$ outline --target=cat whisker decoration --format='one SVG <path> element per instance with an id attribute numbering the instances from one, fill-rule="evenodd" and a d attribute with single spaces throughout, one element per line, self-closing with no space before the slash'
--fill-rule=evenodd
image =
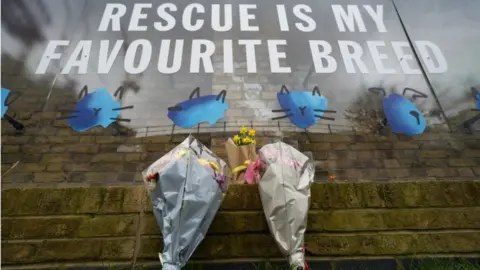
<path id="1" fill-rule="evenodd" d="M 13 92 L 5 88 L 1 88 L 1 118 L 7 120 L 12 127 L 16 130 L 16 132 L 20 134 L 23 133 L 25 128 L 23 124 L 18 121 L 14 118 L 6 114 L 10 105 L 14 103 L 22 94 L 23 93 L 17 92 Z"/>
<path id="2" fill-rule="evenodd" d="M 326 117 L 322 115 L 315 114 L 314 117 L 325 120 L 334 121 L 335 119 L 336 118 L 330 117 Z M 332 110 L 327 110 L 317 109 L 312 110 L 315 112 L 326 113 L 336 113 L 336 111 Z"/>
<path id="3" fill-rule="evenodd" d="M 116 121 L 129 122 L 132 120 L 130 119 L 116 118 L 109 118 L 112 120 Z"/>
<path id="4" fill-rule="evenodd" d="M 336 111 L 332 110 L 328 110 L 314 109 L 315 112 L 331 113 L 336 113 Z"/>
<path id="5" fill-rule="evenodd" d="M 181 111 L 184 109 L 180 106 L 172 106 L 174 107 L 170 107 L 169 106 L 168 111 Z"/>
<path id="6" fill-rule="evenodd" d="M 67 116 L 61 117 L 57 117 L 56 120 L 60 120 L 73 119 L 79 117 L 75 115 L 71 116 Z"/>
<path id="7" fill-rule="evenodd" d="M 331 117 L 326 117 L 318 115 L 314 115 L 314 117 L 321 119 L 326 120 L 334 121 L 336 119 Z"/>
<path id="8" fill-rule="evenodd" d="M 288 112 L 291 110 L 289 109 L 280 109 L 278 110 L 272 110 L 273 113 L 284 112 Z"/>
<path id="9" fill-rule="evenodd" d="M 64 109 L 60 109 L 58 110 L 57 111 L 57 112 L 66 113 L 78 113 L 79 111 Z"/>
<path id="10" fill-rule="evenodd" d="M 275 117 L 271 119 L 273 120 L 278 120 L 288 118 L 294 115 L 291 113 L 278 117 Z"/>
<path id="11" fill-rule="evenodd" d="M 315 124 L 318 119 L 333 121 L 336 119 L 324 116 L 325 113 L 336 113 L 336 111 L 327 109 L 328 105 L 328 100 L 320 92 L 318 86 L 315 86 L 312 91 L 307 90 L 301 91 L 289 91 L 286 86 L 282 85 L 281 89 L 277 94 L 277 99 L 280 105 L 281 109 L 272 110 L 272 113 L 286 113 L 285 115 L 272 118 L 272 120 L 278 120 L 286 118 L 289 118 L 292 123 L 296 126 L 303 129 L 307 128 Z"/>
<path id="12" fill-rule="evenodd" d="M 134 106 L 121 106 L 120 100 L 123 98 L 124 87 L 119 87 L 115 92 L 113 96 L 105 89 L 98 89 L 90 93 L 87 86 L 84 86 L 81 90 L 78 96 L 78 101 L 73 110 L 59 110 L 62 112 L 70 113 L 70 115 L 57 118 L 57 120 L 67 120 L 67 122 L 72 129 L 78 132 L 86 131 L 96 126 L 101 126 L 106 128 L 112 124 L 113 126 L 113 135 L 121 134 L 118 122 L 129 122 L 132 120 L 119 117 L 120 111 L 134 108 Z M 114 100 L 115 96 L 118 100 Z"/>
<path id="13" fill-rule="evenodd" d="M 111 110 L 113 111 L 119 111 L 127 109 L 131 109 L 135 106 L 132 105 L 130 106 L 123 107 L 119 108 L 115 108 Z"/>

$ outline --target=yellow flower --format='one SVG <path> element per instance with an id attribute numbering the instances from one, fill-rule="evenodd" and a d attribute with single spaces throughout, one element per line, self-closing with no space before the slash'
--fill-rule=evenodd
<path id="1" fill-rule="evenodd" d="M 256 144 L 256 140 L 255 139 L 251 139 L 251 144 Z"/>
<path id="2" fill-rule="evenodd" d="M 242 134 L 242 135 L 247 133 L 247 128 L 243 126 L 240 128 L 240 134 Z"/>
<path id="3" fill-rule="evenodd" d="M 240 136 L 239 135 L 235 135 L 233 138 L 234 143 L 238 144 L 240 141 Z"/>
<path id="4" fill-rule="evenodd" d="M 249 144 L 251 141 L 252 140 L 248 137 L 246 137 L 242 139 L 242 143 L 245 144 Z"/>
<path id="5" fill-rule="evenodd" d="M 248 132 L 248 134 L 250 137 L 254 137 L 256 135 L 256 131 L 254 129 L 250 129 Z"/>

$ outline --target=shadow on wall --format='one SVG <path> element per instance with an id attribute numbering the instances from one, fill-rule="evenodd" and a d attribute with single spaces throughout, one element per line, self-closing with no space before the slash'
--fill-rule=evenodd
<path id="1" fill-rule="evenodd" d="M 361 92 L 360 93 L 345 112 L 346 119 L 350 121 L 355 130 L 362 132 L 371 133 L 378 133 L 382 130 L 385 125 L 384 121 L 386 118 L 383 108 L 383 102 L 382 104 L 383 97 L 370 92 L 364 87 L 365 91 Z M 383 87 L 389 93 L 396 93 L 396 87 Z"/>

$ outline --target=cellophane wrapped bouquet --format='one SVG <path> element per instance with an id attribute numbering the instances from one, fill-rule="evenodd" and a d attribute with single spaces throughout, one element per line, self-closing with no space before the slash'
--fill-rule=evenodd
<path id="1" fill-rule="evenodd" d="M 286 256 L 292 269 L 309 269 L 304 257 L 304 236 L 306 229 L 310 198 L 310 187 L 314 178 L 314 168 L 313 164 L 309 158 L 291 146 L 282 142 L 278 142 L 265 145 L 258 151 L 259 158 L 253 168 L 256 179 L 259 179 L 258 184 L 262 203 L 266 219 L 271 233 L 275 239 L 281 252 Z"/>
<path id="2" fill-rule="evenodd" d="M 225 143 L 225 148 L 227 153 L 229 166 L 232 170 L 232 181 L 239 183 L 244 183 L 244 178 L 243 176 L 249 164 L 255 161 L 257 156 L 256 153 L 256 131 L 253 129 L 248 129 L 245 127 L 241 127 L 239 133 L 232 137 L 234 138 L 229 138 Z"/>
<path id="3" fill-rule="evenodd" d="M 148 167 L 143 173 L 145 185 L 150 193 L 154 214 L 163 236 L 164 248 L 159 257 L 165 270 L 180 270 L 187 262 L 204 237 L 214 217 L 220 206 L 228 186 L 228 177 L 230 173 L 227 164 L 193 137 L 189 136 L 186 140 Z"/>

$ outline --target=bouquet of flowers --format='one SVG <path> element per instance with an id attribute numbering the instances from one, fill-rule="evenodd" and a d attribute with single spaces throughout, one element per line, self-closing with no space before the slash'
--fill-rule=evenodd
<path id="1" fill-rule="evenodd" d="M 261 161 L 257 166 L 256 172 L 260 174 L 261 178 L 259 182 L 259 191 L 266 219 L 271 233 L 275 239 L 282 253 L 287 256 L 292 269 L 309 269 L 304 257 L 304 236 L 307 224 L 307 216 L 309 208 L 310 191 L 310 187 L 314 177 L 314 166 L 309 158 L 291 146 L 282 142 L 264 145 L 259 151 L 259 160 Z"/>
<path id="2" fill-rule="evenodd" d="M 180 270 L 187 262 L 204 237 L 213 219 L 221 204 L 228 185 L 227 176 L 229 172 L 225 162 L 218 157 L 190 135 L 186 140 L 150 166 L 143 174 L 145 183 L 150 193 L 155 217 L 163 236 L 164 246 L 163 253 L 159 257 L 164 269 L 173 270 Z"/>
<path id="3" fill-rule="evenodd" d="M 248 166 L 250 162 L 256 161 L 256 142 L 255 137 L 257 132 L 253 129 L 248 130 L 246 127 L 242 127 L 239 132 L 233 138 L 229 138 L 225 144 L 228 160 L 229 166 L 232 170 L 232 181 L 243 181 L 243 175 Z"/>

